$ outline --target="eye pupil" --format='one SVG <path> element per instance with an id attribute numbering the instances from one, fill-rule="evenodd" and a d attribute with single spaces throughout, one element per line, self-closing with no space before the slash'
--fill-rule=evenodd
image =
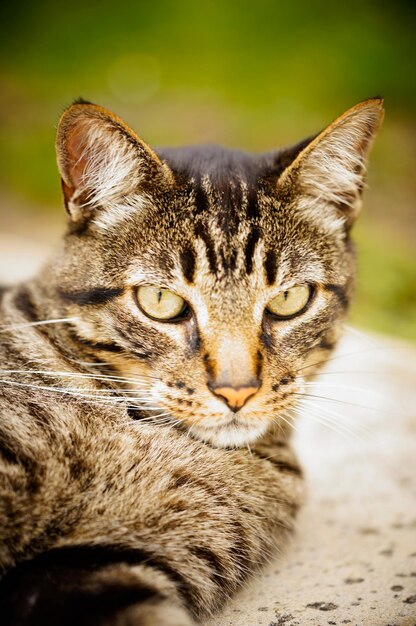
<path id="1" fill-rule="evenodd" d="M 159 304 L 162 298 L 162 291 L 160 290 L 159 289 L 157 297 L 158 303 Z"/>

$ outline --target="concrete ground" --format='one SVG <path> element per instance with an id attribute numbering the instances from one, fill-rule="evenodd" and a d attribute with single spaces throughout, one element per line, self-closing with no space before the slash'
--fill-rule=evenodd
<path id="1" fill-rule="evenodd" d="M 337 354 L 318 381 L 308 392 L 313 396 L 303 408 L 298 423 L 295 442 L 306 471 L 309 488 L 308 500 L 299 517 L 297 532 L 284 554 L 277 558 L 231 602 L 223 614 L 207 622 L 204 626 L 322 626 L 348 624 L 352 626 L 416 626 L 416 347 L 381 337 L 375 337 L 348 328 Z M 0 233 L 0 282 L 22 279 L 40 266 L 45 254 L 45 246 Z"/>

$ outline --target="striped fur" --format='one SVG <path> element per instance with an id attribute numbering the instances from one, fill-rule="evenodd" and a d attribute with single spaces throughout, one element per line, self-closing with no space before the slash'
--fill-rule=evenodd
<path id="1" fill-rule="evenodd" d="M 0 305 L 0 612 L 4 626 L 64 626 L 75 623 L 87 626 L 187 626 L 220 609 L 224 602 L 286 540 L 302 498 L 302 474 L 291 449 L 287 417 L 307 376 L 317 370 L 336 344 L 353 289 L 354 257 L 348 234 L 361 190 L 369 143 L 381 119 L 381 102 L 373 99 L 350 110 L 317 137 L 286 150 L 256 156 L 209 147 L 153 151 L 117 117 L 94 104 L 78 103 L 65 112 L 58 129 L 57 150 L 70 226 L 60 251 L 36 278 L 26 284 L 2 290 Z M 189 303 L 189 316 L 173 324 L 147 319 L 137 306 L 135 291 L 140 284 L 159 284 L 179 294 Z M 311 303 L 302 315 L 279 323 L 265 313 L 265 306 L 277 293 L 299 283 L 313 284 Z M 228 383 L 241 388 L 249 384 L 258 391 L 235 413 L 211 390 Z"/>

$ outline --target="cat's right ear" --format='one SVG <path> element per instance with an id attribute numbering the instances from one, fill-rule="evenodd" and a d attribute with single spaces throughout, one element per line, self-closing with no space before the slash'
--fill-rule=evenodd
<path id="1" fill-rule="evenodd" d="M 113 223 L 115 213 L 122 217 L 124 211 L 134 210 L 134 204 L 140 205 L 144 195 L 143 189 L 153 185 L 171 184 L 173 176 L 167 165 L 119 118 L 102 107 L 82 101 L 74 104 L 65 111 L 59 122 L 56 142 L 57 160 L 62 180 L 62 186 L 65 206 L 73 222 L 81 226 L 95 215 L 103 225 Z"/>

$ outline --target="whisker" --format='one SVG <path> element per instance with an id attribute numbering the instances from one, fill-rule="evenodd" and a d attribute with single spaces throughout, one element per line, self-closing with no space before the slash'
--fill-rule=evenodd
<path id="1" fill-rule="evenodd" d="M 358 329 L 348 324 L 344 324 L 344 331 L 348 332 L 356 336 L 360 339 L 365 340 L 369 343 L 373 345 L 378 343 L 377 339 Z"/>
<path id="2" fill-rule="evenodd" d="M 372 370 L 374 371 L 364 370 L 360 370 L 356 369 L 358 370 L 351 370 L 329 371 L 325 371 L 324 373 L 320 373 L 319 376 L 338 375 L 351 374 L 366 374 L 371 375 L 378 374 L 385 375 L 385 372 L 378 370 L 380 371 Z M 316 374 L 306 374 L 304 375 L 305 379 L 309 376 L 316 376 Z"/>
<path id="3" fill-rule="evenodd" d="M 327 402 L 332 402 L 345 405 L 367 410 L 383 413 L 389 415 L 397 415 L 397 412 L 393 413 L 387 410 L 375 407 L 371 407 L 364 405 L 362 405 L 344 400 L 306 393 L 298 392 L 292 392 L 292 395 L 299 396 L 303 398 L 307 398 L 313 400 L 315 399 L 320 400 Z"/>
<path id="4" fill-rule="evenodd" d="M 97 361 L 85 361 L 71 357 L 68 355 L 66 355 L 66 359 L 71 362 L 79 366 L 96 367 L 111 367 L 113 366 L 109 363 Z M 56 358 L 38 358 L 32 357 L 26 361 L 29 363 L 38 363 L 45 364 L 52 363 L 56 362 Z"/>
<path id="5" fill-rule="evenodd" d="M 396 349 L 400 349 L 400 346 L 376 346 L 376 347 L 360 350 L 339 355 L 318 361 L 314 363 L 304 366 L 296 370 L 295 369 L 296 373 L 312 367 L 330 362 L 336 360 L 370 352 L 377 350 Z"/>
<path id="6" fill-rule="evenodd" d="M 361 430 L 368 434 L 372 432 L 371 429 L 359 422 L 349 415 L 335 411 L 332 407 L 328 408 L 319 404 L 311 404 L 307 398 L 303 400 L 299 400 L 298 405 L 306 408 L 310 411 L 317 413 L 331 419 L 334 423 L 343 427 L 350 428 L 357 430 Z"/>
<path id="7" fill-rule="evenodd" d="M 188 426 L 189 425 L 184 425 L 185 429 L 185 432 L 187 432 L 189 438 L 194 438 L 198 439 L 198 437 L 193 434 L 193 432 L 194 428 L 198 425 L 199 421 L 197 421 Z"/>
<path id="8" fill-rule="evenodd" d="M 340 383 L 329 383 L 322 381 L 315 381 L 311 382 L 309 381 L 305 381 L 304 386 L 310 388 L 322 388 L 323 390 L 327 389 L 342 389 L 359 392 L 368 392 L 368 387 L 362 386 L 347 385 Z M 383 395 L 379 393 L 377 394 L 380 398 Z M 374 393 L 374 391 L 371 392 Z"/>
<path id="9" fill-rule="evenodd" d="M 281 418 L 280 419 L 284 421 L 289 427 L 294 429 L 298 434 L 299 432 L 298 428 L 294 425 L 294 417 L 286 413 L 281 413 L 275 417 L 277 419 Z M 292 422 L 288 420 L 290 420 L 291 418 Z"/>
<path id="10" fill-rule="evenodd" d="M 278 425 L 281 434 L 284 438 L 284 431 L 283 426 L 280 420 L 279 421 L 279 416 L 273 416 L 273 423 Z"/>
<path id="11" fill-rule="evenodd" d="M 333 420 L 329 416 L 320 414 L 321 413 L 307 405 L 303 405 L 302 409 L 304 413 L 307 412 L 307 417 L 324 426 L 332 430 L 338 434 L 342 436 L 348 436 L 356 441 L 363 442 L 359 435 L 352 430 L 347 427 L 343 424 Z M 362 437 L 364 434 L 362 432 Z M 369 433 L 364 433 L 367 435 Z"/>
<path id="12" fill-rule="evenodd" d="M 312 391 L 317 388 L 319 392 L 320 388 L 324 392 L 328 389 L 353 391 L 358 393 L 365 394 L 369 392 L 369 388 L 362 386 L 347 385 L 336 383 L 327 383 L 322 381 L 310 382 L 306 381 L 304 384 L 306 389 L 311 389 Z M 384 409 L 380 409 L 376 407 L 372 407 L 364 405 L 357 405 L 355 406 L 366 409 L 390 414 L 392 413 Z M 371 393 L 376 399 L 381 400 L 385 398 L 385 394 L 384 394 L 378 390 L 370 389 Z M 334 401 L 347 403 L 347 401 L 341 400 L 343 399 L 333 398 L 328 396 L 326 401 Z M 354 406 L 352 402 L 347 404 Z M 310 397 L 314 397 L 312 393 Z M 398 414 L 396 410 L 394 414 Z"/>
<path id="13" fill-rule="evenodd" d="M 306 407 L 308 411 L 312 411 L 329 419 L 341 427 L 346 428 L 351 428 L 351 430 L 361 431 L 363 435 L 365 434 L 366 436 L 374 434 L 372 430 L 366 426 L 351 419 L 344 414 L 339 413 L 335 411 L 331 408 L 330 410 L 327 408 L 320 406 L 312 406 L 306 401 L 304 400 L 299 403 L 304 407 Z M 347 420 L 347 424 L 345 423 Z"/>
<path id="14" fill-rule="evenodd" d="M 3 325 L 0 332 L 7 332 L 11 330 L 17 330 L 32 327 L 51 324 L 65 323 L 69 323 L 75 321 L 79 319 L 78 317 L 69 317 L 65 318 L 61 318 L 51 319 L 34 322 L 24 323 L 7 326 Z"/>
<path id="15" fill-rule="evenodd" d="M 118 382 L 138 382 L 152 377 L 144 375 L 140 377 L 138 376 L 134 378 L 110 375 L 72 372 L 45 370 L 36 370 L 26 369 L 22 370 L 0 369 L 0 373 L 5 374 L 31 374 L 47 376 L 63 376 L 77 378 L 83 378 L 95 380 Z"/>
<path id="16" fill-rule="evenodd" d="M 158 407 L 149 406 L 149 404 L 152 400 L 150 398 L 132 397 L 117 397 L 101 396 L 96 394 L 84 393 L 77 389 L 57 387 L 51 387 L 26 383 L 21 383 L 4 379 L 0 379 L 0 383 L 23 388 L 28 388 L 47 393 L 61 393 L 59 394 L 70 396 L 80 401 L 89 401 L 95 404 L 105 404 L 115 406 L 125 405 L 130 402 L 130 404 L 127 404 L 127 408 L 146 409 L 157 409 Z M 131 404 L 132 400 L 137 400 L 143 403 L 143 405 Z"/>

